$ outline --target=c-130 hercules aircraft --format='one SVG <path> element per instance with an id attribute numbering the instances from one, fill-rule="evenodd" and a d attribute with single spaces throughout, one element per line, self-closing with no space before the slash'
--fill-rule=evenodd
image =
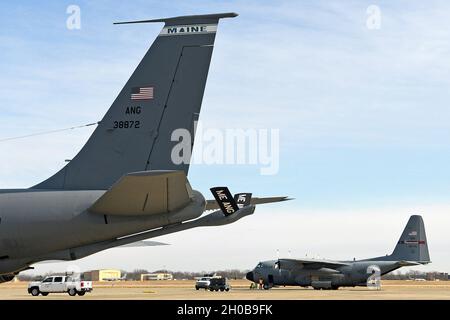
<path id="1" fill-rule="evenodd" d="M 378 276 L 383 275 L 405 266 L 413 266 L 430 263 L 430 259 L 424 225 L 422 217 L 417 215 L 412 215 L 408 222 L 392 254 L 384 256 L 362 260 L 350 261 L 336 261 L 316 259 L 281 259 L 261 262 L 251 271 L 246 276 L 247 279 L 257 283 L 262 282 L 265 289 L 269 289 L 274 286 L 299 286 L 306 287 L 311 286 L 315 289 L 331 289 L 335 290 L 341 287 L 367 286 L 367 280 L 372 280 L 375 273 L 378 272 Z"/>
<path id="2" fill-rule="evenodd" d="M 130 78 L 86 144 L 73 160 L 53 176 L 29 189 L 19 190 L 0 190 L 0 282 L 10 281 L 21 271 L 29 269 L 32 264 L 47 260 L 75 260 L 109 248 L 126 245 L 151 238 L 196 227 L 225 225 L 236 221 L 254 212 L 255 204 L 283 201 L 286 197 L 260 198 L 251 199 L 251 194 L 238 194 L 233 198 L 226 187 L 211 188 L 216 201 L 206 200 L 200 192 L 192 190 L 187 179 L 189 163 L 175 164 L 170 156 L 177 141 L 171 141 L 171 133 L 177 129 L 186 129 L 194 136 L 194 123 L 198 120 L 219 19 L 235 17 L 236 13 L 225 13 L 128 22 L 124 23 L 165 22 L 163 29 Z M 219 209 L 209 214 L 200 217 L 207 210 Z"/>

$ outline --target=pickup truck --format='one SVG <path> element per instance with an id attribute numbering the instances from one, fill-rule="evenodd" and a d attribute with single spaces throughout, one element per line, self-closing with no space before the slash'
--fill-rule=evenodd
<path id="1" fill-rule="evenodd" d="M 43 281 L 30 282 L 28 286 L 28 293 L 34 296 L 41 294 L 46 297 L 50 293 L 67 293 L 71 296 L 75 296 L 77 294 L 82 297 L 87 292 L 92 292 L 92 282 L 88 281 L 82 281 L 69 276 L 47 276 Z"/>
<path id="2" fill-rule="evenodd" d="M 195 289 L 198 290 L 201 288 L 206 290 L 208 287 L 209 286 L 211 277 L 203 277 L 197 280 L 195 285 Z"/>

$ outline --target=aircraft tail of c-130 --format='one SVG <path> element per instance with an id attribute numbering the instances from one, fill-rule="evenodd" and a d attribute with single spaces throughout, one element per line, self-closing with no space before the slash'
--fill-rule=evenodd
<path id="1" fill-rule="evenodd" d="M 164 27 L 84 147 L 65 167 L 48 179 L 32 188 L 37 189 L 90 190 L 104 190 L 110 188 L 122 175 L 132 172 L 155 170 L 181 170 L 188 174 L 189 163 L 173 163 L 172 158 L 172 149 L 179 141 L 172 141 L 171 136 L 175 129 L 186 129 L 191 135 L 191 148 L 194 140 L 194 123 L 198 120 L 213 49 L 218 23 L 221 18 L 236 17 L 235 13 L 200 15 L 141 21 L 126 22 L 118 24 L 156 22 L 165 22 Z"/>
<path id="2" fill-rule="evenodd" d="M 420 215 L 412 215 L 402 233 L 391 255 L 369 259 L 367 260 L 382 261 L 409 261 L 424 264 L 430 263 L 430 258 L 427 239 L 423 219 Z"/>

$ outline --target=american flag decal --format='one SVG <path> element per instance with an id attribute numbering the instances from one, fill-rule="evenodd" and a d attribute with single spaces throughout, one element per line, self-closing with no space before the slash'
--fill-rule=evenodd
<path id="1" fill-rule="evenodd" d="M 152 100 L 154 97 L 154 87 L 148 86 L 150 87 L 133 87 L 131 91 L 131 100 Z"/>

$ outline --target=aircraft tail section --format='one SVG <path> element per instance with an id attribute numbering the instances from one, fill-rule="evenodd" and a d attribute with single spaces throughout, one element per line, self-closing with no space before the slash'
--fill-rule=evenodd
<path id="1" fill-rule="evenodd" d="M 429 263 L 430 259 L 427 240 L 425 230 L 424 223 L 422 217 L 418 215 L 412 215 L 409 220 L 393 252 L 390 256 L 389 255 L 390 260 L 409 261 L 423 263 Z"/>
<path id="2" fill-rule="evenodd" d="M 189 16 L 142 21 L 126 22 L 130 23 L 165 22 L 164 27 L 82 150 L 60 171 L 45 181 L 33 187 L 37 189 L 65 189 L 69 190 L 108 189 L 126 173 L 153 170 L 171 170 L 188 172 L 190 155 L 183 154 L 183 150 L 178 151 L 173 148 L 180 143 L 181 138 L 171 136 L 178 129 L 190 133 L 190 141 L 181 141 L 192 148 L 194 136 L 194 123 L 198 120 L 212 54 L 218 22 L 221 18 L 236 17 L 233 13 Z"/>

